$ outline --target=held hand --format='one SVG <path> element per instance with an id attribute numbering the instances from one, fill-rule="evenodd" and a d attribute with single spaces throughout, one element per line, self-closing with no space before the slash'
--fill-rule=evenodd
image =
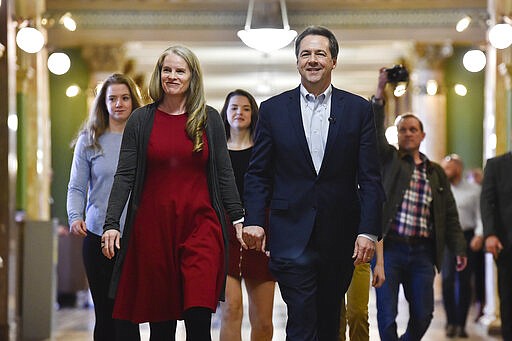
<path id="1" fill-rule="evenodd" d="M 265 252 L 266 235 L 264 230 L 261 226 L 247 226 L 243 228 L 242 233 L 242 238 L 246 245 L 247 249 L 253 249 L 258 251 Z"/>
<path id="2" fill-rule="evenodd" d="M 85 221 L 81 220 L 77 220 L 73 221 L 70 227 L 71 233 L 75 234 L 76 235 L 84 236 L 84 238 L 87 234 L 86 225 Z"/>
<path id="3" fill-rule="evenodd" d="M 475 235 L 472 239 L 470 243 L 470 246 L 471 250 L 475 252 L 480 251 L 483 247 L 483 236 L 481 236 Z"/>
<path id="4" fill-rule="evenodd" d="M 354 266 L 364 263 L 370 262 L 374 255 L 376 246 L 374 241 L 362 236 L 358 236 L 355 242 L 354 251 L 352 258 L 355 259 Z"/>
<path id="5" fill-rule="evenodd" d="M 497 236 L 493 235 L 491 235 L 486 238 L 485 243 L 486 251 L 492 253 L 495 260 L 498 258 L 500 252 L 502 251 L 503 247 Z"/>
<path id="6" fill-rule="evenodd" d="M 373 273 L 372 286 L 376 288 L 380 288 L 383 284 L 385 281 L 385 276 L 384 265 L 382 264 L 376 264 L 374 268 Z"/>
<path id="7" fill-rule="evenodd" d="M 457 264 L 456 265 L 456 271 L 460 272 L 460 271 L 464 270 L 467 264 L 467 257 L 463 256 L 457 256 L 456 259 Z"/>
<path id="8" fill-rule="evenodd" d="M 112 259 L 115 255 L 115 249 L 120 250 L 120 231 L 113 229 L 111 229 L 104 232 L 101 239 L 101 248 L 103 255 L 109 259 Z"/>
<path id="9" fill-rule="evenodd" d="M 234 227 L 236 231 L 236 236 L 241 245 L 244 249 L 246 249 L 248 248 L 244 241 L 242 236 L 243 232 L 243 225 L 242 223 L 238 223 L 234 225 Z"/>

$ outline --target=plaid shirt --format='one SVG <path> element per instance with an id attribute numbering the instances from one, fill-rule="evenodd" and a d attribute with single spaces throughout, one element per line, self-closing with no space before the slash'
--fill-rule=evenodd
<path id="1" fill-rule="evenodd" d="M 426 167 L 426 163 L 424 159 L 423 162 L 415 167 L 408 187 L 404 194 L 400 208 L 398 210 L 391 228 L 394 231 L 399 235 L 409 237 L 431 237 L 432 225 L 430 217 L 430 207 L 432 200 L 432 192 L 431 187 L 427 178 Z"/>

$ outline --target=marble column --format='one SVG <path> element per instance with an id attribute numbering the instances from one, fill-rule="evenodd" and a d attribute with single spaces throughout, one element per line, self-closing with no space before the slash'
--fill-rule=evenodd
<path id="1" fill-rule="evenodd" d="M 413 59 L 413 67 L 411 77 L 412 93 L 411 97 L 412 107 L 412 112 L 420 118 L 423 123 L 426 136 L 421 146 L 420 151 L 426 154 L 431 160 L 438 161 L 442 159 L 446 154 L 446 99 L 444 81 L 443 63 L 452 51 L 446 45 L 436 44 L 422 44 L 418 43 L 415 47 L 415 55 Z"/>
<path id="2" fill-rule="evenodd" d="M 27 220 L 43 220 L 48 222 L 51 218 L 50 209 L 51 199 L 50 188 L 52 172 L 51 167 L 51 127 L 49 113 L 49 105 L 47 57 L 47 51 L 44 47 L 39 53 L 30 54 L 18 49 L 17 56 L 17 96 L 22 98 L 25 104 L 21 113 L 24 125 L 19 127 L 18 132 L 22 140 L 23 159 L 19 160 L 20 167 L 23 167 L 22 176 L 23 176 L 21 189 L 24 193 L 17 193 L 24 197 L 23 205 L 17 209 L 23 209 Z M 18 0 L 17 14 L 24 18 L 29 18 L 35 27 L 46 35 L 46 31 L 40 24 L 40 19 L 45 7 L 45 0 L 29 1 Z"/>

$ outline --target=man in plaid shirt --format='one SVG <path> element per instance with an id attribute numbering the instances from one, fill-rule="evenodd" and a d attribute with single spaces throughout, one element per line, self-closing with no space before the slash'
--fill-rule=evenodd
<path id="1" fill-rule="evenodd" d="M 461 271 L 467 265 L 465 241 L 460 225 L 455 201 L 451 191 L 450 184 L 441 166 L 429 160 L 419 149 L 425 135 L 422 122 L 413 114 L 403 114 L 397 123 L 398 137 L 398 150 L 393 146 L 388 144 L 384 132 L 384 89 L 388 80 L 386 71 L 383 67 L 380 71 L 378 90 L 372 100 L 377 128 L 379 149 L 383 170 L 383 183 L 387 197 L 383 210 L 384 265 L 386 280 L 382 287 L 376 289 L 377 295 L 377 317 L 380 336 L 382 341 L 391 341 L 398 340 L 396 320 L 397 312 L 399 287 L 401 283 L 409 306 L 409 320 L 406 331 L 399 339 L 404 340 L 420 340 L 427 330 L 433 316 L 434 303 L 433 284 L 436 268 L 440 272 L 445 245 L 457 256 L 457 270 Z"/>

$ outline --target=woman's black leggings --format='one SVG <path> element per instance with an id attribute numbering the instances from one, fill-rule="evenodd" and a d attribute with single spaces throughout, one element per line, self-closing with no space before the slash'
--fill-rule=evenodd
<path id="1" fill-rule="evenodd" d="M 187 335 L 187 341 L 211 341 L 211 316 L 212 312 L 209 308 L 199 307 L 192 307 L 183 313 Z M 176 325 L 176 321 L 165 321 L 163 322 L 150 322 L 150 341 L 175 341 Z M 125 320 L 116 320 L 117 341 L 140 341 L 140 336 L 139 325 Z"/>

